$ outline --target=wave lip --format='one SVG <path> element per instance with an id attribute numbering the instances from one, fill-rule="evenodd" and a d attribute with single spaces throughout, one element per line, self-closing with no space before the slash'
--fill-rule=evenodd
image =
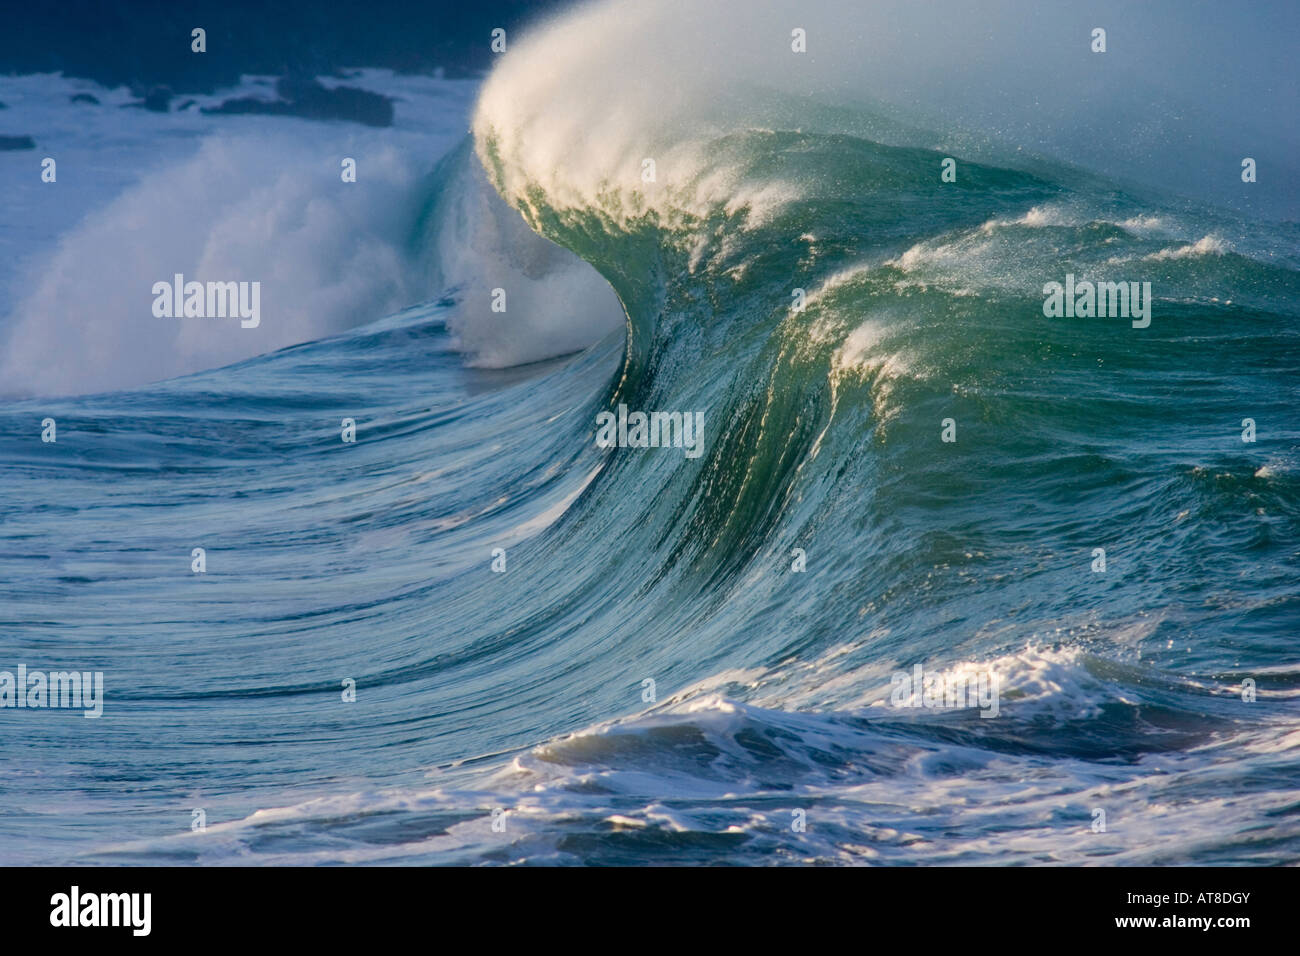
<path id="1" fill-rule="evenodd" d="M 438 170 L 439 184 L 426 227 L 436 284 L 446 289 L 454 308 L 447 321 L 457 347 L 472 365 L 491 369 L 517 366 L 580 351 L 626 325 L 626 316 L 616 294 L 591 266 L 568 250 L 533 232 L 515 209 L 506 204 L 490 185 L 468 143 L 463 143 Z"/>

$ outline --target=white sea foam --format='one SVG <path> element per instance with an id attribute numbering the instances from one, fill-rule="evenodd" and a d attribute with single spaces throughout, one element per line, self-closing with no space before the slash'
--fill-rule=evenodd
<path id="1" fill-rule="evenodd" d="M 1077 864 L 1178 862 L 1240 834 L 1257 832 L 1261 816 L 1282 811 L 1295 801 L 1291 790 L 1245 786 L 1268 764 L 1286 774 L 1300 748 L 1294 721 L 1218 739 L 1194 753 L 1156 751 L 1117 761 L 1027 755 L 876 732 L 871 725 L 884 711 L 863 722 L 838 714 L 776 710 L 727 698 L 718 689 L 756 684 L 762 676 L 748 670 L 701 681 L 646 712 L 557 737 L 492 768 L 455 767 L 432 772 L 429 786 L 352 792 L 290 802 L 194 832 L 103 848 L 102 857 L 195 858 L 212 865 L 494 861 L 571 862 L 619 853 L 618 834 L 693 835 L 703 842 L 658 849 L 641 843 L 643 853 L 666 852 L 671 860 L 738 858 L 848 864 L 1045 861 Z M 1067 656 L 1039 655 L 1012 679 L 1018 691 L 1062 696 L 1095 692 L 1060 674 Z M 1093 830 L 1097 806 L 1106 810 L 1106 829 Z M 809 824 L 801 832 L 790 825 L 801 807 Z M 980 731 L 995 732 L 1004 717 L 979 723 Z M 349 831 L 360 820 L 370 821 L 361 839 Z M 1086 700 L 1070 702 L 1063 713 L 1089 709 Z M 1236 794 L 1229 801 L 1206 793 L 1227 788 Z M 504 810 L 504 826 L 494 831 L 492 820 Z"/>
<path id="2" fill-rule="evenodd" d="M 1177 260 L 1212 255 L 1222 255 L 1226 252 L 1230 251 L 1231 247 L 1225 240 L 1215 236 L 1207 235 L 1193 243 L 1185 245 L 1163 249 L 1144 257 L 1145 261 Z"/>
<path id="3" fill-rule="evenodd" d="M 0 97 L 11 104 L 10 115 L 38 135 L 38 154 L 58 157 L 58 182 L 41 184 L 33 152 L 3 154 L 3 164 L 31 164 L 31 175 L 17 176 L 12 209 L 33 221 L 22 246 L 6 229 L 5 249 L 21 249 L 26 277 L 11 277 L 10 316 L 0 315 L 0 391 L 39 394 L 79 393 L 135 385 L 223 364 L 368 322 L 429 295 L 430 268 L 408 244 L 424 175 L 437 155 L 461 137 L 472 86 L 462 82 L 401 79 L 394 128 L 379 130 L 279 117 L 203 115 L 195 108 L 163 114 L 121 109 L 126 91 L 93 90 L 103 105 L 71 104 L 67 97 L 88 84 L 54 77 L 0 80 Z M 193 279 L 261 281 L 263 322 L 255 330 L 199 319 L 159 319 L 151 313 L 151 286 L 179 272 Z M 241 89 L 199 99 L 198 106 L 266 87 L 250 78 Z M 358 182 L 343 183 L 340 174 L 343 156 L 358 160 Z M 353 82 L 382 87 L 384 76 L 373 74 Z M 107 176 L 96 171 L 101 164 L 114 168 Z"/>
<path id="4" fill-rule="evenodd" d="M 454 286 L 456 303 L 448 321 L 457 348 L 467 353 L 471 365 L 496 368 L 519 365 L 573 352 L 592 344 L 625 324 L 626 318 L 616 294 L 591 265 L 530 229 L 517 210 L 507 205 L 486 180 L 475 156 L 467 155 L 444 192 L 445 200 L 434 223 L 435 267 L 440 287 Z M 494 293 L 499 288 L 504 296 L 504 311 L 493 311 Z"/>

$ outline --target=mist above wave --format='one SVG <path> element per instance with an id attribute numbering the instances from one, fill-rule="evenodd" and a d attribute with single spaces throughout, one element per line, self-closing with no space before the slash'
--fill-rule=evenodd
<path id="1" fill-rule="evenodd" d="M 539 188 L 553 207 L 600 205 L 607 211 L 634 215 L 641 207 L 697 209 L 690 200 L 742 202 L 755 185 L 730 176 L 707 146 L 720 134 L 754 124 L 812 131 L 862 133 L 863 105 L 914 128 L 906 143 L 993 162 L 1042 156 L 1273 216 L 1300 214 L 1296 180 L 1297 131 L 1273 120 L 1300 102 L 1284 39 L 1296 30 L 1297 11 L 1278 4 L 1238 23 L 1203 5 L 1101 3 L 1082 14 L 1019 0 L 973 6 L 952 0 L 920 5 L 898 0 L 814 0 L 796 5 L 775 0 L 729 0 L 704 5 L 678 0 L 648 5 L 626 0 L 610 0 L 581 7 L 514 44 L 486 82 L 473 122 L 479 151 L 496 186 L 528 215 Z M 1270 184 L 1240 182 L 1240 160 L 1247 155 L 1267 164 L 1278 177 Z M 1090 35 L 1097 27 L 1108 31 L 1107 52 L 1093 52 Z M 642 176 L 647 158 L 655 161 L 657 180 L 647 183 Z M 1224 74 L 1241 78 L 1236 85 L 1219 82 Z M 868 133 L 883 142 L 879 126 Z"/>

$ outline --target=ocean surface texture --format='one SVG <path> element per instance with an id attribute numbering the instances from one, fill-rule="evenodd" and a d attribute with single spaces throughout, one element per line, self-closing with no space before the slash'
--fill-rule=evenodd
<path id="1" fill-rule="evenodd" d="M 483 81 L 365 71 L 332 80 L 395 98 L 391 128 L 200 110 L 270 86 L 258 76 L 165 113 L 128 108 L 128 91 L 52 74 L 0 77 L 1 132 L 33 134 L 37 149 L 0 153 L 0 670 L 103 672 L 103 717 L 66 709 L 0 708 L 0 862 L 108 864 L 1279 864 L 1300 860 L 1300 226 L 1241 204 L 1202 201 L 1052 148 L 1053 113 L 1032 141 L 1010 124 L 974 136 L 943 116 L 824 84 L 804 95 L 787 17 L 774 17 L 773 68 L 725 69 L 689 52 L 697 34 L 654 5 L 609 3 L 562 15 L 514 43 Z M 261 321 L 154 317 L 151 285 L 188 279 L 261 282 Z M 1044 315 L 1046 283 L 1149 282 L 1149 326 L 1128 317 Z M 599 414 L 701 413 L 700 448 L 600 447 Z M 996 681 L 996 710 L 898 692 L 920 665 L 926 675 Z M 809 30 L 807 55 L 826 78 L 825 31 Z M 1086 23 L 1067 42 L 1090 64 Z M 58 159 L 58 184 L 40 182 L 43 156 Z M 1241 149 L 1223 169 L 1239 187 Z"/>

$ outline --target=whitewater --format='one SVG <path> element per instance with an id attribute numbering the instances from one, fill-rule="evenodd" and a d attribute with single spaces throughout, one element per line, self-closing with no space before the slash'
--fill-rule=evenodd
<path id="1" fill-rule="evenodd" d="M 0 666 L 104 672 L 103 715 L 0 711 L 0 862 L 110 864 L 1278 864 L 1300 857 L 1300 575 L 1300 224 L 1229 204 L 1193 202 L 1041 133 L 1026 151 L 1010 118 L 987 137 L 907 100 L 882 63 L 790 62 L 788 22 L 759 3 L 748 36 L 774 35 L 723 64 L 698 48 L 725 11 L 614 2 L 569 11 L 513 46 L 481 84 L 364 71 L 353 82 L 398 97 L 394 129 L 366 133 L 275 117 L 139 116 L 132 132 L 86 118 L 63 77 L 0 77 L 0 101 L 67 116 L 68 152 L 121 158 L 110 201 L 71 191 L 45 216 L 39 181 L 13 191 L 0 290 Z M 263 280 L 260 326 L 156 319 L 149 286 L 173 273 Z M 1151 322 L 1044 315 L 1044 284 L 1067 276 L 1149 280 Z M 601 445 L 598 422 L 621 409 L 704 411 L 702 453 Z M 997 675 L 998 708 L 896 706 L 896 676 L 920 665 L 943 681 Z M 339 183 L 339 156 L 358 156 L 357 188 Z"/>

